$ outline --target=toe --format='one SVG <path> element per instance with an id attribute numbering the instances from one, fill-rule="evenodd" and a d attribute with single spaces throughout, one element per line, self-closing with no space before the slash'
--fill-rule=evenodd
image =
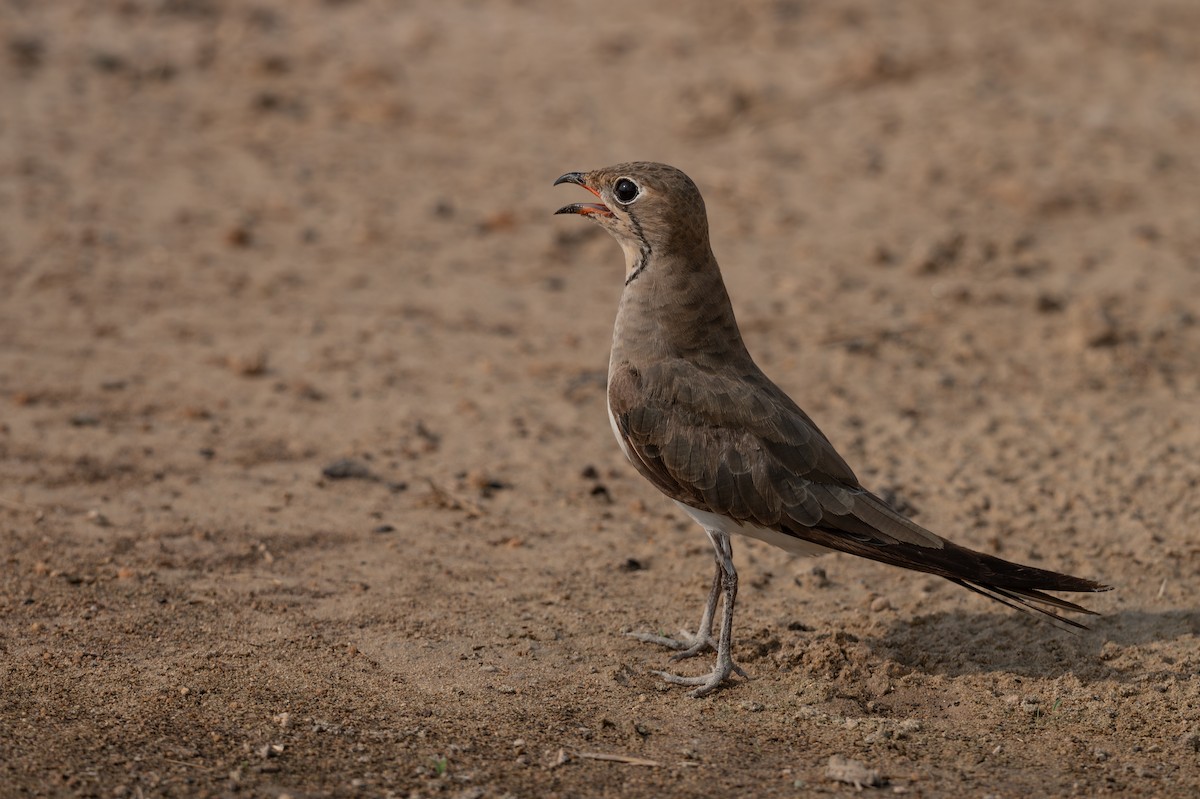
<path id="1" fill-rule="evenodd" d="M 665 681 L 674 684 L 688 686 L 705 685 L 709 680 L 712 675 L 693 677 L 678 675 L 668 672 L 657 670 L 652 670 L 651 673 L 657 675 Z"/>
<path id="2" fill-rule="evenodd" d="M 699 655 L 710 649 L 716 649 L 715 644 L 709 639 L 698 639 L 688 647 L 672 656 L 669 660 L 672 662 L 676 662 Z"/>
<path id="3" fill-rule="evenodd" d="M 629 632 L 627 636 L 644 643 L 648 643 L 657 645 L 674 650 L 681 650 L 686 648 L 687 644 L 681 641 L 671 638 L 651 633 Z"/>

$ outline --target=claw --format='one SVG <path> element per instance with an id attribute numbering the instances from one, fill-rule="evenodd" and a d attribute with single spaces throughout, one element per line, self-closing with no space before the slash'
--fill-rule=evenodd
<path id="1" fill-rule="evenodd" d="M 716 671 L 708 675 L 698 676 L 685 676 L 659 670 L 651 670 L 651 674 L 657 675 L 667 682 L 678 685 L 693 686 L 707 684 Z"/>
<path id="2" fill-rule="evenodd" d="M 689 648 L 690 644 L 682 640 L 659 635 L 653 633 L 635 632 L 629 632 L 625 635 L 641 642 L 662 646 L 669 649 L 676 650 L 681 650 Z"/>
<path id="3" fill-rule="evenodd" d="M 651 673 L 658 676 L 668 683 L 685 686 L 698 686 L 688 694 L 694 698 L 700 698 L 713 692 L 719 688 L 735 673 L 746 679 L 751 679 L 747 673 L 731 661 L 724 669 L 719 662 L 709 674 L 697 676 L 685 676 L 659 670 L 652 670 Z"/>
<path id="4" fill-rule="evenodd" d="M 678 652 L 669 658 L 669 662 L 678 662 L 701 654 L 708 650 L 716 650 L 716 644 L 710 639 L 703 639 L 697 641 L 689 647 Z"/>
<path id="5" fill-rule="evenodd" d="M 659 645 L 677 652 L 670 659 L 671 663 L 697 656 L 710 649 L 716 651 L 717 645 L 710 635 L 692 634 L 686 631 L 680 631 L 678 638 L 672 638 L 651 633 L 630 632 L 625 634 L 641 642 Z"/>

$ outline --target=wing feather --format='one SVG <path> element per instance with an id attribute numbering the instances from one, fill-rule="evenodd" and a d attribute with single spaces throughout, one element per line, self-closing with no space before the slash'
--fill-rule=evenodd
<path id="1" fill-rule="evenodd" d="M 1043 594 L 1041 590 L 1092 591 L 1107 589 L 1094 582 L 1003 560 L 953 544 L 901 515 L 865 488 L 812 420 L 759 371 L 727 378 L 679 359 L 644 377 L 629 365 L 613 364 L 609 378 L 609 406 L 633 465 L 664 494 L 686 505 L 827 547 L 897 566 L 939 575 L 1005 603 L 1060 618 L 1045 606 L 1082 613 L 1080 606 Z"/>

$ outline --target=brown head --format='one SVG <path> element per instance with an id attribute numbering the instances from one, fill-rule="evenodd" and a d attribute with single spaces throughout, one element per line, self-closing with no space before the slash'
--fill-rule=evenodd
<path id="1" fill-rule="evenodd" d="M 599 199 L 600 203 L 574 203 L 557 210 L 557 214 L 579 214 L 592 218 L 616 238 L 626 256 L 627 282 L 645 267 L 651 258 L 711 259 L 704 202 L 696 186 L 686 174 L 671 166 L 650 162 L 630 162 L 586 172 L 573 172 L 562 175 L 554 184 L 574 183 L 587 189 Z"/>
<path id="2" fill-rule="evenodd" d="M 626 255 L 626 280 L 614 330 L 612 363 L 643 364 L 683 354 L 699 363 L 726 362 L 731 358 L 744 360 L 747 368 L 754 368 L 743 345 L 719 268 L 710 248 L 705 204 L 692 179 L 674 167 L 652 162 L 631 162 L 583 173 L 568 172 L 554 183 L 574 183 L 591 191 L 601 202 L 577 203 L 560 208 L 556 213 L 588 215 L 615 237 Z"/>

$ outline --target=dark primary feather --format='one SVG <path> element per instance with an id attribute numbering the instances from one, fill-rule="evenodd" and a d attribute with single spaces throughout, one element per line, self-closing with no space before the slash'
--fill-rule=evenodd
<path id="1" fill-rule="evenodd" d="M 1039 613 L 1070 625 L 1083 626 L 1055 613 L 1054 609 L 1090 614 L 1079 605 L 1041 593 L 1046 590 L 1077 592 L 1107 590 L 1096 582 L 1012 562 L 956 545 L 903 517 L 860 484 L 853 472 L 809 417 L 745 356 L 734 370 L 708 369 L 690 359 L 667 360 L 646 372 L 615 362 L 610 370 L 609 403 L 619 431 L 638 470 L 666 495 L 690 506 L 777 531 L 830 548 L 885 563 L 940 576 L 1016 609 Z"/>

